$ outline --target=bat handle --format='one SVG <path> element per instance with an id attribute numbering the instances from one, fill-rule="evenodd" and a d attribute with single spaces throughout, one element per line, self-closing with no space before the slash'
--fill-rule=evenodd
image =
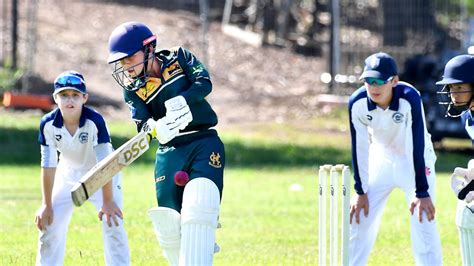
<path id="1" fill-rule="evenodd" d="M 458 199 L 463 200 L 464 200 L 469 192 L 474 190 L 474 180 L 471 180 L 469 184 L 468 184 L 463 188 L 460 191 L 458 195 Z"/>
<path id="2" fill-rule="evenodd" d="M 152 131 L 147 133 L 147 139 L 149 143 L 150 143 L 152 139 L 156 137 L 156 131 L 154 128 Z"/>

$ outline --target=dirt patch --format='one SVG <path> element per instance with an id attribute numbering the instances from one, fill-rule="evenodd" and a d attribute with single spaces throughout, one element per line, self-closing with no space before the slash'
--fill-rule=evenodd
<path id="1" fill-rule="evenodd" d="M 37 49 L 35 59 L 35 73 L 47 81 L 52 81 L 58 73 L 68 69 L 73 69 L 84 73 L 92 98 L 104 103 L 109 99 L 120 104 L 102 108 L 106 115 L 116 118 L 128 119 L 128 110 L 122 102 L 121 90 L 111 76 L 111 67 L 107 65 L 107 41 L 110 33 L 116 26 L 125 21 L 136 20 L 146 23 L 158 37 L 158 48 L 167 48 L 179 45 L 188 48 L 204 61 L 209 68 L 214 85 L 214 89 L 209 99 L 219 115 L 220 123 L 230 123 L 272 121 L 284 121 L 288 119 L 301 119 L 314 115 L 318 110 L 315 98 L 319 93 L 326 91 L 326 87 L 319 81 L 319 76 L 327 67 L 324 59 L 304 56 L 292 53 L 290 49 L 266 47 L 257 48 L 246 44 L 223 34 L 219 22 L 211 23 L 208 38 L 208 48 L 207 59 L 204 52 L 199 19 L 195 14 L 183 11 L 173 11 L 116 4 L 66 1 L 38 1 L 38 30 Z M 23 15 L 21 24 L 25 24 L 26 19 Z"/>

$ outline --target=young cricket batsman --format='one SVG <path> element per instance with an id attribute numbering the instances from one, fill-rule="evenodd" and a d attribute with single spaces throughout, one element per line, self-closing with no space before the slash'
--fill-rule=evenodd
<path id="1" fill-rule="evenodd" d="M 109 134 L 104 119 L 100 114 L 84 105 L 87 101 L 88 95 L 84 78 L 80 73 L 73 71 L 62 72 L 55 80 L 53 98 L 58 107 L 41 118 L 39 133 L 39 142 L 41 149 L 42 206 L 36 212 L 35 222 L 39 231 L 38 248 L 36 260 L 36 265 L 62 265 L 65 252 L 67 231 L 74 208 L 71 196 L 71 188 L 87 171 L 113 151 Z M 130 265 L 130 260 L 127 236 L 123 223 L 121 210 L 122 202 L 122 194 L 120 186 L 120 175 L 116 175 L 113 180 L 108 183 L 100 190 L 91 196 L 89 200 L 97 209 L 99 218 L 102 222 L 105 259 L 106 265 Z"/>
<path id="2" fill-rule="evenodd" d="M 471 139 L 474 147 L 474 56 L 470 55 L 460 55 L 449 60 L 445 66 L 442 79 L 435 84 L 444 86 L 440 92 L 447 97 L 445 101 L 439 103 L 447 106 L 446 115 L 453 117 L 461 117 L 461 122 Z M 455 194 L 459 200 L 457 205 L 456 222 L 458 229 L 460 241 L 460 246 L 463 265 L 474 265 L 474 159 L 470 159 L 467 168 L 457 167 L 454 171 L 451 178 L 451 186 Z"/>
<path id="3" fill-rule="evenodd" d="M 349 102 L 349 114 L 355 187 L 356 193 L 351 202 L 350 215 L 350 265 L 366 265 L 380 226 L 383 209 L 391 192 L 398 187 L 404 192 L 407 208 L 411 213 L 410 222 L 412 247 L 416 265 L 442 265 L 441 245 L 435 222 L 435 207 L 433 203 L 435 196 L 435 171 L 434 167 L 436 159 L 430 135 L 427 131 L 420 94 L 412 85 L 400 81 L 395 60 L 388 54 L 380 52 L 366 57 L 364 70 L 360 78 L 365 84 L 351 95 Z"/>
<path id="4" fill-rule="evenodd" d="M 118 26 L 110 35 L 108 63 L 114 65 L 113 76 L 122 88 L 125 101 L 129 106 L 132 119 L 136 122 L 138 131 L 144 130 L 156 134 L 159 144 L 157 151 L 154 176 L 158 206 L 149 210 L 150 215 L 158 241 L 170 265 L 212 265 L 215 248 L 215 233 L 217 226 L 223 186 L 223 173 L 225 162 L 224 146 L 214 128 L 217 123 L 217 116 L 205 97 L 212 91 L 212 83 L 206 67 L 187 49 L 180 47 L 156 51 L 156 37 L 147 26 L 139 22 L 127 22 Z M 189 175 L 189 181 L 186 185 L 183 180 L 186 176 L 183 171 Z"/>

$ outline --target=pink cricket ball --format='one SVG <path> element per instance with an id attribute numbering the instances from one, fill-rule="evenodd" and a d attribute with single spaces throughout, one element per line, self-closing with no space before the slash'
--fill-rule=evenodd
<path id="1" fill-rule="evenodd" d="M 176 184 L 176 185 L 181 186 L 185 186 L 186 184 L 189 180 L 189 176 L 187 172 L 183 171 L 177 171 L 174 176 L 174 180 Z"/>

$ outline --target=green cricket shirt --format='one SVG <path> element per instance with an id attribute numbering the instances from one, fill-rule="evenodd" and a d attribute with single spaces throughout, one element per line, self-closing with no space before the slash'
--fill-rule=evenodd
<path id="1" fill-rule="evenodd" d="M 186 99 L 194 119 L 189 124 L 182 132 L 201 131 L 212 127 L 217 124 L 217 116 L 205 98 L 212 90 L 212 85 L 208 71 L 202 63 L 189 51 L 182 47 L 175 47 L 168 50 L 162 50 L 154 54 L 161 62 L 161 77 L 158 78 L 150 77 L 145 86 L 135 91 L 128 90 L 124 90 L 124 99 L 129 107 L 132 119 L 136 122 L 139 131 L 144 123 L 150 118 L 157 120 L 166 115 L 165 101 L 176 96 L 182 95 Z M 190 136 L 179 136 L 172 140 L 173 144 L 188 140 L 192 136 L 197 135 L 192 133 Z"/>

